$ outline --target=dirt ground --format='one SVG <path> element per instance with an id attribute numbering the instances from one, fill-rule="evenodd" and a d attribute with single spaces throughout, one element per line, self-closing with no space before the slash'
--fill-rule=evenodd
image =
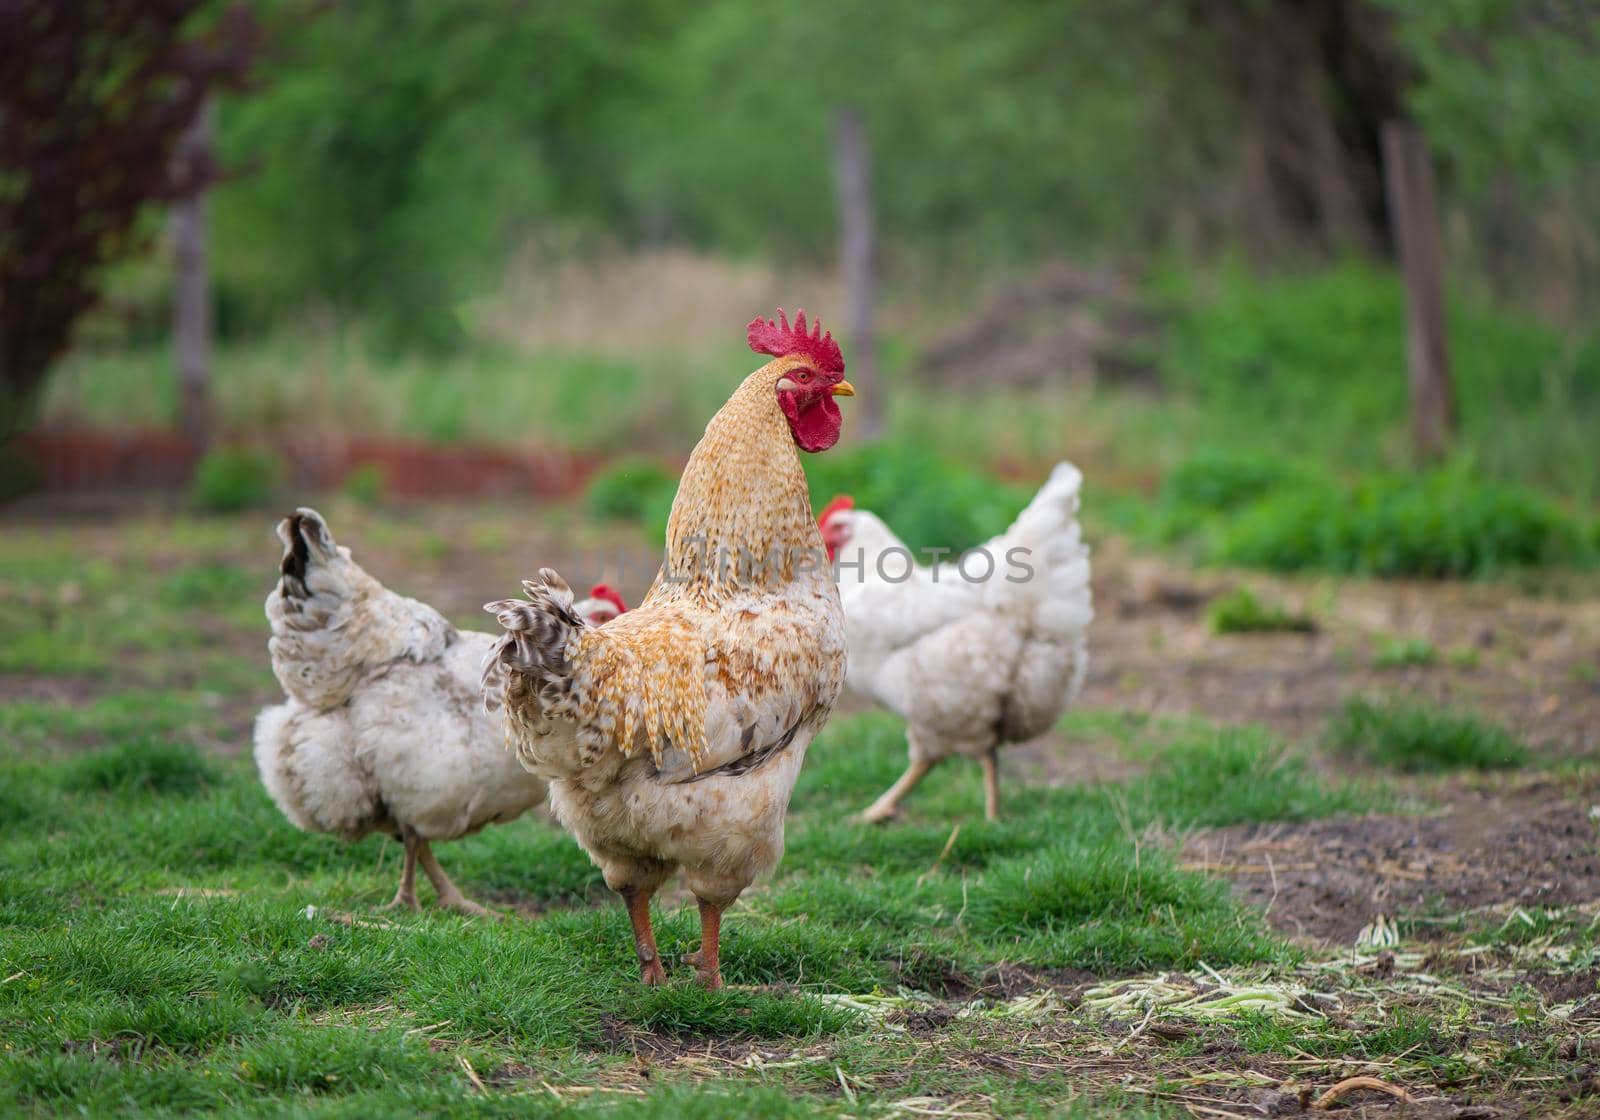
<path id="1" fill-rule="evenodd" d="M 1501 723 L 1528 743 L 1537 762 L 1593 763 L 1600 744 L 1600 586 L 1535 597 L 1504 585 L 1279 579 L 1252 573 L 1196 572 L 1128 552 L 1115 542 L 1097 552 L 1091 671 L 1079 707 L 1263 724 L 1309 748 L 1319 767 L 1348 774 L 1350 764 L 1316 754 L 1316 740 L 1327 718 L 1351 695 L 1398 695 L 1470 712 Z M 1311 942 L 1346 945 L 1380 914 L 1468 910 L 1510 902 L 1533 908 L 1600 901 L 1600 774 L 1582 765 L 1575 772 L 1426 779 L 1364 774 L 1434 808 L 1428 813 L 1212 829 L 1184 838 L 1185 861 L 1232 879 L 1240 896 L 1265 909 L 1274 926 Z M 1034 780 L 1072 782 L 1116 779 L 1137 766 L 1125 756 L 1096 744 L 1052 736 L 1014 750 L 1007 763 Z M 1213 634 L 1205 618 L 1206 601 L 1240 583 L 1319 620 L 1315 633 Z M 1373 665 L 1378 642 L 1397 637 L 1425 637 L 1440 653 L 1433 665 L 1388 670 Z"/>

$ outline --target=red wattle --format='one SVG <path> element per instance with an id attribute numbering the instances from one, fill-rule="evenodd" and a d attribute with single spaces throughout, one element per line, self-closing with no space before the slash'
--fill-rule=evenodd
<path id="1" fill-rule="evenodd" d="M 839 439 L 842 426 L 842 415 L 836 402 L 829 392 L 813 393 L 802 399 L 800 392 L 779 392 L 779 403 L 789 422 L 794 441 L 801 450 L 814 453 L 831 448 Z"/>

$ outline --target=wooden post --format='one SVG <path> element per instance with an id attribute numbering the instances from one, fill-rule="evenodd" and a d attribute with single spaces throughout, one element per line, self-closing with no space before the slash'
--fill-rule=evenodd
<path id="1" fill-rule="evenodd" d="M 850 352 L 848 362 L 851 378 L 860 390 L 859 411 L 853 426 L 866 438 L 874 438 L 881 433 L 883 413 L 882 385 L 877 375 L 874 320 L 875 282 L 869 152 L 859 114 L 852 106 L 838 109 L 835 133 L 835 174 L 841 221 L 841 260 Z"/>
<path id="2" fill-rule="evenodd" d="M 1449 367 L 1443 291 L 1443 264 L 1434 176 L 1423 137 L 1413 124 L 1392 120 L 1383 127 L 1382 139 L 1387 199 L 1406 291 L 1408 352 L 1412 443 L 1420 461 L 1436 460 L 1447 451 L 1455 427 L 1454 404 Z"/>
<path id="3" fill-rule="evenodd" d="M 208 234 L 205 189 L 197 189 L 172 205 L 171 223 L 176 259 L 176 285 L 174 307 L 174 335 L 179 391 L 179 426 L 195 449 L 203 451 L 210 443 L 210 352 L 212 321 L 208 263 Z M 174 157 L 180 179 L 194 179 L 193 170 L 210 161 L 213 125 L 213 106 L 208 99 L 180 140 Z"/>

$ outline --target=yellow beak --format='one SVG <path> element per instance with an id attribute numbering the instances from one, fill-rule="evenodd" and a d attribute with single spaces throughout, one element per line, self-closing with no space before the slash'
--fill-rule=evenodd
<path id="1" fill-rule="evenodd" d="M 830 388 L 831 395 L 836 396 L 855 396 L 855 390 L 848 380 L 842 380 Z"/>

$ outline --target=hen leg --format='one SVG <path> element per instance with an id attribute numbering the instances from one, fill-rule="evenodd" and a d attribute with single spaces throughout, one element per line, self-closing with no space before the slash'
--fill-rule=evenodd
<path id="1" fill-rule="evenodd" d="M 418 846 L 422 843 L 413 831 L 407 828 L 402 830 L 401 838 L 404 845 L 404 856 L 400 883 L 396 895 L 383 909 L 395 909 L 402 906 L 414 912 L 420 911 L 415 886 L 415 872 L 418 853 Z"/>
<path id="2" fill-rule="evenodd" d="M 430 844 L 425 840 L 418 839 L 417 855 L 425 872 L 436 891 L 439 905 L 446 908 L 471 915 L 497 917 L 493 912 L 466 897 L 447 875 L 432 852 Z"/>
<path id="3" fill-rule="evenodd" d="M 910 792 L 926 775 L 932 767 L 932 762 L 913 759 L 904 774 L 879 798 L 861 814 L 861 819 L 868 823 L 878 823 L 889 819 L 896 813 L 900 800 Z"/>
<path id="4" fill-rule="evenodd" d="M 985 815 L 987 820 L 992 822 L 998 820 L 999 812 L 998 755 L 998 747 L 993 747 L 979 758 L 983 770 L 985 794 Z"/>
<path id="5" fill-rule="evenodd" d="M 660 961 L 650 917 L 649 903 L 652 892 L 633 887 L 621 891 L 632 926 L 636 952 L 641 965 L 641 979 L 648 986 L 658 986 L 666 981 L 665 971 Z"/>
<path id="6" fill-rule="evenodd" d="M 720 920 L 722 909 L 702 899 L 698 899 L 701 922 L 702 942 L 700 950 L 683 954 L 683 961 L 695 967 L 698 978 L 707 989 L 719 989 L 724 986 L 720 973 Z"/>

